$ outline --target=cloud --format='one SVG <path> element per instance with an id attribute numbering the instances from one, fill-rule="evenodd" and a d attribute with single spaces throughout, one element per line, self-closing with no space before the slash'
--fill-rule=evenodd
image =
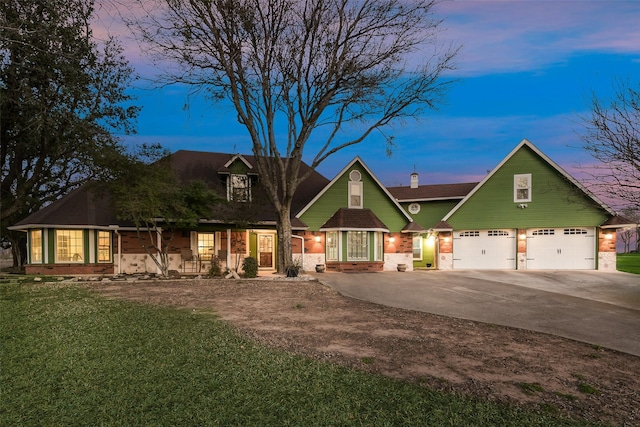
<path id="1" fill-rule="evenodd" d="M 586 52 L 640 54 L 640 31 L 637 26 L 640 19 L 640 3 L 633 2 L 541 1 L 455 1 L 440 3 L 437 12 L 446 18 L 444 25 L 447 29 L 443 37 L 463 46 L 458 73 L 462 75 L 478 75 L 500 72 L 514 72 L 538 70 L 553 64 L 563 63 L 567 57 Z"/>

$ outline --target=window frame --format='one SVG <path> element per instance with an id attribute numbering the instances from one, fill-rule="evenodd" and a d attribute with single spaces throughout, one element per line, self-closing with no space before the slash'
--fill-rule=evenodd
<path id="1" fill-rule="evenodd" d="M 44 263 L 44 259 L 43 242 L 44 234 L 42 229 L 35 229 L 29 231 L 29 264 L 40 264 Z M 39 235 L 37 240 L 35 234 Z M 36 257 L 37 254 L 40 257 Z"/>
<path id="2" fill-rule="evenodd" d="M 347 261 L 370 261 L 370 246 L 369 231 L 353 230 L 351 231 L 347 231 Z"/>
<path id="3" fill-rule="evenodd" d="M 412 259 L 415 260 L 422 260 L 423 258 L 423 239 L 422 235 L 417 235 L 413 236 L 412 241 Z M 416 257 L 416 241 L 420 242 L 419 243 L 418 247 L 419 251 L 419 255 L 420 256 Z"/>
<path id="4" fill-rule="evenodd" d="M 112 236 L 110 231 L 102 230 L 98 230 L 97 237 L 97 259 L 98 263 L 109 263 L 113 262 L 113 255 L 112 246 L 113 248 L 112 240 Z M 102 239 L 106 233 L 106 241 L 109 243 L 105 246 Z M 108 255 L 108 259 L 103 259 L 101 255 L 105 253 L 105 250 Z"/>
<path id="5" fill-rule="evenodd" d="M 196 254 L 203 259 L 202 257 L 209 257 L 205 259 L 209 259 L 215 255 L 216 241 L 215 232 L 196 232 Z M 208 245 L 209 242 L 212 245 Z"/>
<path id="6" fill-rule="evenodd" d="M 247 202 L 251 201 L 251 181 L 249 176 L 245 174 L 232 174 L 234 173 L 228 175 L 227 182 L 227 201 L 243 202 Z M 241 181 L 243 181 L 243 185 L 235 185 Z"/>
<path id="7" fill-rule="evenodd" d="M 514 174 L 513 187 L 513 191 L 514 203 L 523 203 L 532 201 L 532 174 Z M 521 190 L 526 190 L 526 197 L 523 197 L 519 194 Z"/>
<path id="8" fill-rule="evenodd" d="M 326 240 L 325 251 L 325 255 L 326 261 L 339 261 L 340 257 L 339 245 L 340 233 L 337 231 L 327 231 L 325 236 Z"/>
<path id="9" fill-rule="evenodd" d="M 84 249 L 85 247 L 85 239 L 84 230 L 80 229 L 56 229 L 54 232 L 54 245 L 55 263 L 60 263 L 64 264 L 68 263 L 75 264 L 80 264 L 84 263 L 85 257 Z M 68 257 L 61 257 L 61 252 L 63 245 L 61 245 L 61 237 L 65 237 L 65 236 L 69 238 L 68 247 Z M 79 251 L 74 252 L 72 251 L 79 249 Z M 78 240 L 78 234 L 80 237 Z"/>

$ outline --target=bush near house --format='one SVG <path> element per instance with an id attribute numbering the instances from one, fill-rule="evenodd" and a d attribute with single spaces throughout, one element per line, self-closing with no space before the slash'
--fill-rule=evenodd
<path id="1" fill-rule="evenodd" d="M 3 283 L 0 287 L 0 380 L 3 396 L 0 400 L 0 425 L 342 425 L 456 425 L 493 426 L 497 425 L 558 426 L 585 425 L 578 421 L 434 391 L 424 387 L 268 349 L 239 336 L 232 328 L 209 313 L 157 307 L 102 298 L 83 288 L 62 284 L 27 285 Z"/>
<path id="2" fill-rule="evenodd" d="M 636 274 L 640 274 L 640 253 L 629 253 L 625 254 L 617 254 L 617 270 L 619 271 L 631 273 Z"/>

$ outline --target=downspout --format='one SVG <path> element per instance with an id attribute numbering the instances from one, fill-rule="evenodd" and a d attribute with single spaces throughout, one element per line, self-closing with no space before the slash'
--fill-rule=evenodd
<path id="1" fill-rule="evenodd" d="M 301 239 L 302 256 L 301 261 L 301 268 L 304 272 L 304 238 L 305 237 L 292 234 L 292 237 Z"/>

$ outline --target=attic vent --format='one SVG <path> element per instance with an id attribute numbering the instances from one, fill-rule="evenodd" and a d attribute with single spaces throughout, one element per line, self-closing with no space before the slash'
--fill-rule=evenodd
<path id="1" fill-rule="evenodd" d="M 361 173 L 357 170 L 352 170 L 349 175 L 350 181 L 357 181 L 355 182 L 361 181 Z"/>

